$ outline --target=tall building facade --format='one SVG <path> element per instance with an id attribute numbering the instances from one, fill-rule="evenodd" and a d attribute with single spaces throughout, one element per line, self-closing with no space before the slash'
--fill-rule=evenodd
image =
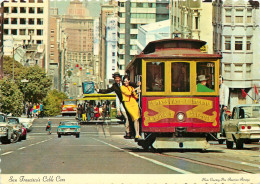
<path id="1" fill-rule="evenodd" d="M 51 8 L 50 11 L 50 17 L 49 24 L 50 22 L 49 29 L 49 33 L 50 37 L 49 41 L 49 45 L 48 45 L 50 53 L 49 60 L 49 66 L 48 74 L 52 79 L 52 84 L 53 84 L 52 88 L 55 89 L 61 90 L 61 84 L 60 86 L 61 81 L 60 74 L 60 70 L 61 68 L 59 47 L 60 43 L 58 39 L 59 37 L 59 25 L 60 17 L 58 14 L 58 9 L 56 8 Z"/>
<path id="2" fill-rule="evenodd" d="M 106 78 L 110 84 L 114 83 L 114 81 L 112 75 L 113 73 L 117 72 L 117 17 L 111 16 L 109 17 L 107 17 L 106 30 Z"/>
<path id="3" fill-rule="evenodd" d="M 42 48 L 44 48 L 45 55 L 45 59 L 44 63 L 39 64 L 44 67 L 47 72 L 48 67 L 49 55 L 49 47 L 48 49 L 49 41 L 49 37 L 48 33 L 49 27 L 49 1 L 41 0 L 18 0 L 16 1 L 8 1 L 4 2 L 4 12 L 5 16 L 4 21 L 4 41 L 10 41 L 11 39 L 12 44 L 12 48 L 4 46 L 4 54 L 12 56 L 13 54 L 13 50 L 21 46 L 30 44 L 34 45 L 42 45 L 39 47 L 42 51 Z"/>
<path id="4" fill-rule="evenodd" d="M 224 78 L 224 82 L 230 89 L 230 104 L 231 108 L 237 104 L 254 103 L 250 97 L 243 98 L 241 89 L 243 89 L 254 99 L 256 95 L 254 86 L 260 89 L 260 65 L 259 61 L 260 55 L 259 50 L 260 44 L 260 28 L 259 30 L 260 22 L 259 1 L 227 0 L 225 1 L 213 1 L 214 9 L 214 17 L 213 21 L 214 29 L 214 51 L 222 54 L 223 57 L 222 62 L 221 72 Z"/>
<path id="5" fill-rule="evenodd" d="M 4 17 L 4 3 L 2 2 L 0 2 L 0 80 L 3 76 L 3 33 Z"/>
<path id="6" fill-rule="evenodd" d="M 65 58 L 64 63 L 65 68 L 65 72 L 69 70 L 72 74 L 71 77 L 65 74 L 65 78 L 66 82 L 69 82 L 69 87 L 68 91 L 71 97 L 78 97 L 82 95 L 82 89 L 81 85 L 83 81 L 88 80 L 92 80 L 94 74 L 93 51 L 93 38 L 94 18 L 87 16 L 89 15 L 87 10 L 83 3 L 77 0 L 78 1 L 71 1 L 67 11 L 67 15 L 61 17 L 61 31 L 63 31 L 63 35 L 66 40 L 66 50 L 64 58 Z"/>
<path id="7" fill-rule="evenodd" d="M 137 41 L 138 29 L 141 25 L 153 23 L 157 21 L 161 21 L 169 18 L 169 11 L 168 9 L 169 5 L 168 1 L 145 0 L 141 1 L 139 0 L 135 0 L 129 1 L 119 0 L 118 3 L 118 48 L 118 54 L 119 72 L 123 75 L 125 72 L 125 68 L 132 59 L 137 53 Z"/>
<path id="8" fill-rule="evenodd" d="M 107 69 L 106 71 L 107 65 L 106 61 L 107 45 L 106 34 L 107 22 L 107 18 L 111 16 L 117 17 L 117 8 L 113 2 L 111 1 L 107 3 L 106 3 L 101 6 L 101 10 L 99 20 L 100 35 L 99 50 L 99 83 L 101 88 L 107 87 L 107 85 L 109 85 L 107 80 L 106 79 L 106 75 Z"/>
<path id="9" fill-rule="evenodd" d="M 184 1 L 180 0 L 171 0 L 171 17 L 170 15 L 172 25 L 171 26 L 172 31 L 173 35 L 183 38 L 197 39 L 202 40 L 207 42 L 205 49 L 209 54 L 213 54 L 213 29 L 212 20 L 213 8 L 212 1 L 208 1 L 196 0 L 198 1 L 188 0 Z"/>

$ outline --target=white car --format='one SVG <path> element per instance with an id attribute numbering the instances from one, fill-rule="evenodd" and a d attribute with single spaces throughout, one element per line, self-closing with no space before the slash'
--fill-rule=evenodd
<path id="1" fill-rule="evenodd" d="M 24 125 L 24 126 L 28 132 L 32 130 L 32 126 L 33 124 L 34 118 L 29 118 L 19 117 L 19 122 Z"/>
<path id="2" fill-rule="evenodd" d="M 226 138 L 226 142 L 227 148 L 232 149 L 235 142 L 236 144 L 236 148 L 238 149 L 242 149 L 245 143 L 255 142 L 259 142 L 260 138 L 260 104 L 246 104 L 244 105 L 239 105 L 234 107 L 232 113 L 231 119 L 223 122 L 223 127 L 224 135 Z"/>

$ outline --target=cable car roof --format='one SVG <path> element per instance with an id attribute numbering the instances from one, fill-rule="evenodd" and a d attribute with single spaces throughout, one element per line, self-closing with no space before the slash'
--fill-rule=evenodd
<path id="1" fill-rule="evenodd" d="M 221 55 L 217 54 L 208 54 L 201 51 L 200 48 L 206 44 L 206 42 L 201 40 L 190 39 L 174 38 L 175 39 L 170 39 L 158 40 L 150 42 L 147 45 L 144 49 L 140 54 L 135 56 L 128 66 L 127 68 L 129 68 L 136 60 L 141 59 L 221 59 L 222 57 Z"/>

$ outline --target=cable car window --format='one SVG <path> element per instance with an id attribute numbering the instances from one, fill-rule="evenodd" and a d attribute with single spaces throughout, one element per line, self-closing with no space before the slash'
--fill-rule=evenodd
<path id="1" fill-rule="evenodd" d="M 164 91 L 165 86 L 164 84 L 165 80 L 164 78 L 165 64 L 161 62 L 149 62 L 148 64 L 147 62 L 146 73 L 146 91 L 153 92 L 160 91 Z"/>
<path id="2" fill-rule="evenodd" d="M 198 62 L 197 65 L 197 92 L 214 92 L 215 86 L 215 64 L 212 62 Z"/>
<path id="3" fill-rule="evenodd" d="M 172 81 L 171 86 L 172 92 L 189 92 L 190 90 L 190 64 L 188 63 L 175 62 L 177 63 L 172 63 L 171 65 Z"/>

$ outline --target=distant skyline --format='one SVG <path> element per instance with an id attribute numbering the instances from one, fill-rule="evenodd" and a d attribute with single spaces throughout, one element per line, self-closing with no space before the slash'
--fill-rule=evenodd
<path id="1" fill-rule="evenodd" d="M 90 1 L 86 0 L 81 1 L 84 3 L 90 14 L 89 16 L 93 17 L 98 18 L 100 13 L 101 8 L 101 4 L 103 4 L 103 0 L 98 1 L 94 0 Z M 62 15 L 67 14 L 67 7 L 69 6 L 70 2 L 70 0 L 51 0 L 50 3 L 50 7 L 53 8 L 58 8 L 59 15 Z"/>

